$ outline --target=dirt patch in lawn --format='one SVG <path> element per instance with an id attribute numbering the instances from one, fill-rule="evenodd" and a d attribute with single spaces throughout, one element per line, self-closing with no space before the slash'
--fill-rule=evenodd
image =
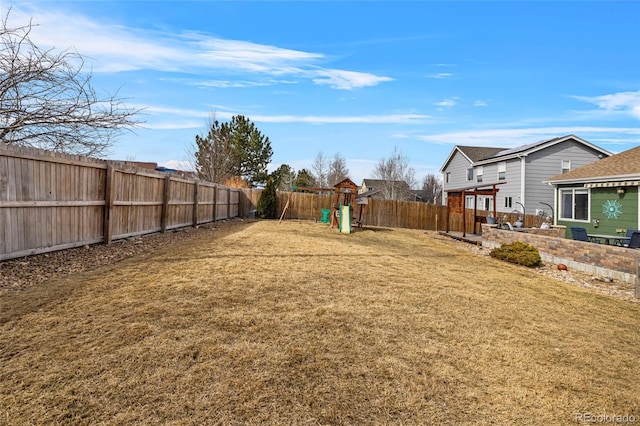
<path id="1" fill-rule="evenodd" d="M 573 286 L 516 266 L 474 254 L 418 231 L 396 230 L 385 232 L 362 230 L 346 236 L 319 223 L 264 221 L 240 224 L 225 232 L 199 232 L 187 239 L 92 270 L 69 274 L 20 291 L 0 294 L 0 421 L 9 424 L 122 424 L 137 423 L 214 424 L 466 424 L 561 424 L 574 422 L 577 414 L 640 416 L 640 387 L 635 372 L 640 364 L 640 306 Z"/>

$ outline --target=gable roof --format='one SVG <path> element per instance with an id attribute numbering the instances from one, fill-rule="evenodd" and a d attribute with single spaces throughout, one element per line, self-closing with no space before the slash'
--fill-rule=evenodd
<path id="1" fill-rule="evenodd" d="M 485 147 L 467 146 L 456 145 L 452 150 L 441 168 L 440 172 L 444 171 L 456 153 L 459 153 L 465 157 L 469 163 L 473 164 L 485 158 L 490 157 L 504 150 L 504 148 L 489 147 Z"/>
<path id="2" fill-rule="evenodd" d="M 491 157 L 499 153 L 505 149 L 503 148 L 485 147 L 464 146 L 458 146 L 459 151 L 469 159 L 470 161 L 475 162 Z"/>
<path id="3" fill-rule="evenodd" d="M 572 134 L 528 144 L 523 145 L 513 148 L 504 150 L 492 156 L 479 161 L 479 162 L 484 164 L 499 161 L 504 161 L 508 159 L 520 157 L 552 146 L 569 140 L 573 140 L 578 143 L 588 147 L 599 152 L 604 156 L 611 156 L 612 153 Z"/>
<path id="4" fill-rule="evenodd" d="M 563 174 L 556 175 L 546 181 L 553 184 L 567 183 L 605 181 L 631 179 L 640 179 L 640 146 L 639 146 L 599 160 Z"/>
<path id="5" fill-rule="evenodd" d="M 339 188 L 337 187 L 346 188 L 344 187 L 358 188 L 358 185 L 352 181 L 352 180 L 347 177 L 334 185 L 334 188 Z"/>
<path id="6" fill-rule="evenodd" d="M 487 147 L 455 146 L 440 170 L 442 173 L 456 152 L 460 152 L 473 165 L 489 164 L 494 162 L 503 161 L 532 153 L 569 140 L 573 140 L 579 143 L 595 150 L 608 157 L 612 155 L 612 153 L 572 134 L 523 145 L 510 149 Z"/>

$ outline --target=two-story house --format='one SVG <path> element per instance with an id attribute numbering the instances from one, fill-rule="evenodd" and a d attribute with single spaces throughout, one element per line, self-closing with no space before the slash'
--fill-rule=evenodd
<path id="1" fill-rule="evenodd" d="M 574 135 L 567 135 L 510 149 L 489 147 L 455 146 L 439 171 L 443 174 L 443 204 L 447 203 L 446 196 L 447 191 L 484 186 L 488 187 L 496 183 L 500 184 L 496 198 L 496 211 L 506 213 L 519 212 L 529 214 L 545 213 L 551 215 L 550 206 L 554 205 L 554 189 L 544 180 L 594 162 L 602 158 L 609 157 L 612 153 Z M 477 199 L 477 210 L 493 210 L 493 196 L 488 196 L 468 197 L 465 201 L 465 208 L 473 208 L 474 199 Z"/>

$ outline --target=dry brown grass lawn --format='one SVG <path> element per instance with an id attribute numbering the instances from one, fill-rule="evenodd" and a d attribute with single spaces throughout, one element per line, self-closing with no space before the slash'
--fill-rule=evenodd
<path id="1" fill-rule="evenodd" d="M 8 293 L 0 297 L 0 423 L 13 424 L 441 424 L 572 424 L 577 413 L 634 416 L 640 423 L 640 306 L 545 278 L 524 268 L 476 256 L 422 232 L 403 230 L 361 230 L 346 236 L 319 223 L 262 221 L 234 226 L 218 233 L 204 233 L 166 249 L 86 273 L 71 275 L 25 291 Z"/>

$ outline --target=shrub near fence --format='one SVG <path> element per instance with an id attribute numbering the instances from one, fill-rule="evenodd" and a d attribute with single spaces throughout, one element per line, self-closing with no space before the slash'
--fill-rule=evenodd
<path id="1" fill-rule="evenodd" d="M 0 260 L 24 256 L 101 242 L 109 243 L 113 240 L 240 216 L 241 207 L 239 190 L 208 183 L 185 179 L 149 170 L 117 167 L 116 163 L 85 157 L 62 154 L 31 148 L 10 147 L 0 143 Z"/>

